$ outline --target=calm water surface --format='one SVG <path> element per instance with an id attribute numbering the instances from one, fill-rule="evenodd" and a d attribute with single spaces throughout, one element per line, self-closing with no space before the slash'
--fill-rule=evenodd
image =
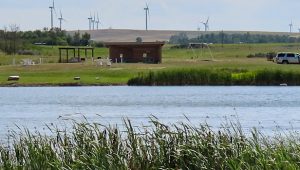
<path id="1" fill-rule="evenodd" d="M 45 128 L 45 124 L 55 124 L 64 125 L 66 119 L 82 119 L 82 114 L 91 121 L 99 122 L 105 124 L 122 124 L 122 117 L 127 117 L 133 120 L 134 124 L 147 124 L 149 115 L 155 115 L 162 121 L 166 123 L 173 123 L 186 120 L 184 114 L 188 117 L 193 124 L 208 122 L 209 125 L 217 127 L 228 119 L 235 121 L 238 119 L 244 129 L 248 129 L 254 126 L 261 128 L 268 133 L 273 132 L 278 126 L 283 130 L 293 128 L 295 130 L 300 130 L 300 87 L 191 87 L 123 87 L 30 87 L 8 88 L 0 88 L 0 137 L 7 133 L 9 129 L 16 129 L 16 125 L 31 128 L 35 128 L 40 130 Z"/>

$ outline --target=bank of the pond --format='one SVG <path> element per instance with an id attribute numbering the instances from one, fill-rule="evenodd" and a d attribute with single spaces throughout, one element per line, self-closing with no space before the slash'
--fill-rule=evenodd
<path id="1" fill-rule="evenodd" d="M 234 69 L 176 69 L 172 70 L 159 71 L 155 72 L 141 73 L 137 76 L 133 78 L 128 81 L 128 85 L 147 85 L 154 86 L 191 85 L 224 85 L 226 86 L 231 85 L 244 85 L 267 86 L 271 86 L 283 84 L 289 85 L 293 86 L 300 85 L 300 72 L 292 71 L 286 71 L 270 69 L 266 69 L 253 71 Z"/>
<path id="2" fill-rule="evenodd" d="M 24 83 L 12 82 L 14 83 L 0 84 L 0 87 L 72 87 L 93 86 L 127 86 L 127 84 L 125 83 L 30 83 L 22 84 Z"/>
<path id="3" fill-rule="evenodd" d="M 13 132 L 8 136 L 8 145 L 0 144 L 0 168 L 3 169 L 146 169 L 144 170 L 153 169 L 299 169 L 300 165 L 299 134 L 291 132 L 287 136 L 281 135 L 273 137 L 268 137 L 253 129 L 251 134 L 244 134 L 238 124 L 233 123 L 218 130 L 214 130 L 210 129 L 209 125 L 202 125 L 194 126 L 187 123 L 179 123 L 171 125 L 163 124 L 153 117 L 150 121 L 152 123 L 151 127 L 141 127 L 137 128 L 128 120 L 124 121 L 125 127 L 121 130 L 114 126 L 103 126 L 99 124 L 86 122 L 80 123 L 74 123 L 73 128 L 63 129 L 50 128 L 52 132 L 50 135 L 46 136 L 37 131 L 31 132 L 26 130 L 20 133 Z"/>

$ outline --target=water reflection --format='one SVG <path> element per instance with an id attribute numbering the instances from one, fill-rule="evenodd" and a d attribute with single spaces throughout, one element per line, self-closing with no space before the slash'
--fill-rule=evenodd
<path id="1" fill-rule="evenodd" d="M 131 119 L 136 125 L 149 123 L 149 116 L 154 115 L 163 122 L 168 124 L 182 121 L 186 121 L 186 116 L 190 119 L 191 123 L 197 124 L 206 122 L 213 127 L 218 127 L 227 120 L 236 119 L 240 122 L 244 129 L 248 129 L 254 126 L 261 128 L 268 133 L 272 133 L 275 128 L 279 125 L 283 129 L 289 129 L 293 126 L 297 131 L 300 127 L 299 121 L 300 105 L 300 87 L 192 87 L 54 87 L 0 88 L 0 130 L 0 135 L 6 134 L 9 129 L 15 129 L 17 125 L 31 128 L 41 129 L 45 128 L 45 124 L 53 124 L 65 125 L 65 119 L 83 120 L 83 114 L 89 121 L 98 122 L 105 124 L 122 124 L 122 118 L 126 117 Z"/>

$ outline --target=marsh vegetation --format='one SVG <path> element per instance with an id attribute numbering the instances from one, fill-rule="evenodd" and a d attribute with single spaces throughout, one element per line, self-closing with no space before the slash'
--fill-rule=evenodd
<path id="1" fill-rule="evenodd" d="M 83 122 L 74 122 L 72 128 L 64 129 L 59 129 L 54 126 L 49 127 L 51 133 L 47 135 L 37 132 L 32 132 L 25 130 L 20 133 L 14 132 L 9 135 L 9 140 L 7 145 L 2 144 L 0 147 L 0 165 L 1 169 L 298 169 L 300 165 L 299 140 L 299 135 L 296 131 L 285 135 L 278 134 L 271 137 L 266 136 L 254 128 L 248 132 L 243 132 L 239 124 L 230 122 L 217 129 L 212 129 L 208 124 L 193 125 L 190 123 L 178 123 L 171 125 L 163 124 L 154 117 L 149 119 L 151 125 L 146 127 L 132 125 L 130 120 L 125 119 L 123 128 L 111 125 L 107 126 L 95 123 Z"/>

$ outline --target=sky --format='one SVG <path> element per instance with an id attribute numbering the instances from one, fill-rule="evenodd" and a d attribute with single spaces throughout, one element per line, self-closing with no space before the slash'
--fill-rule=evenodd
<path id="1" fill-rule="evenodd" d="M 115 29 L 145 29 L 145 14 L 144 7 L 147 2 L 150 10 L 149 29 L 156 30 L 197 30 L 197 27 L 204 31 L 204 25 L 200 23 L 209 17 L 209 29 L 212 31 L 218 31 L 222 30 L 229 31 L 260 31 L 283 32 L 289 32 L 289 24 L 293 21 L 293 32 L 299 32 L 300 24 L 300 16 L 299 14 L 300 0 L 55 0 L 56 16 L 54 13 L 54 25 L 59 28 L 59 23 L 58 19 L 61 11 L 65 20 L 63 23 L 63 29 L 70 30 L 87 30 L 89 26 L 88 18 L 90 14 L 95 15 L 99 14 L 101 24 L 99 28 L 104 29 L 112 28 Z M 0 29 L 15 24 L 19 26 L 21 30 L 31 30 L 42 29 L 45 27 L 50 27 L 50 11 L 49 7 L 52 3 L 52 0 L 0 0 Z"/>

